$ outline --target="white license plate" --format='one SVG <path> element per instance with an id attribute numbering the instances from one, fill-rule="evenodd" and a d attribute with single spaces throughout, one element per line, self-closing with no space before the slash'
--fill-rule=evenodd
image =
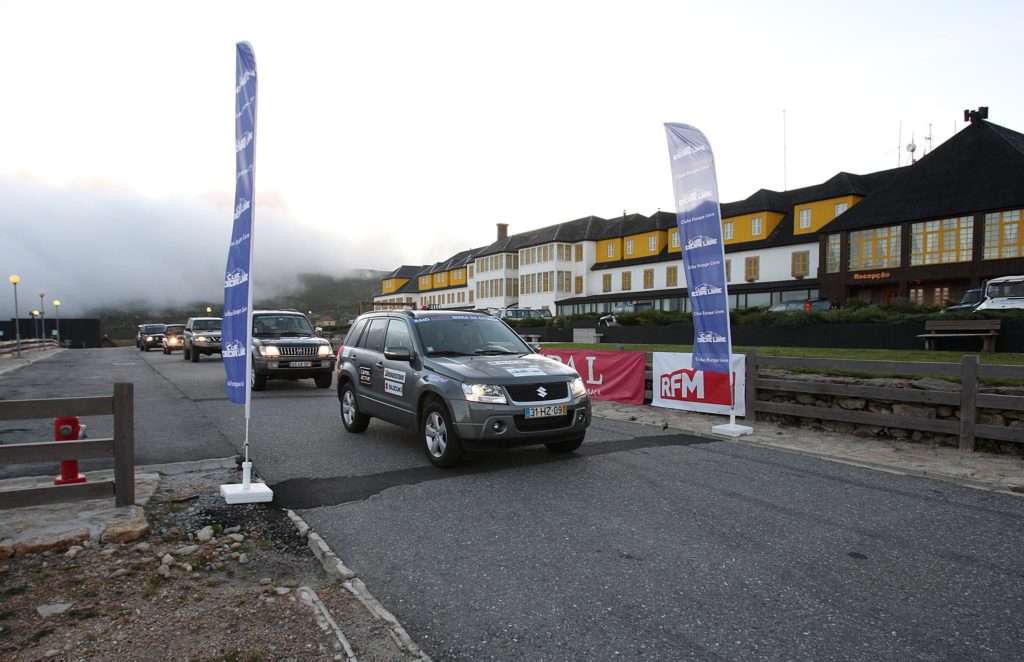
<path id="1" fill-rule="evenodd" d="M 566 412 L 566 407 L 565 403 L 560 405 L 551 405 L 530 407 L 525 410 L 525 419 L 557 416 L 563 416 Z"/>
<path id="2" fill-rule="evenodd" d="M 308 361 L 299 361 L 297 362 L 290 362 L 290 367 L 296 368 L 311 367 L 312 362 Z"/>

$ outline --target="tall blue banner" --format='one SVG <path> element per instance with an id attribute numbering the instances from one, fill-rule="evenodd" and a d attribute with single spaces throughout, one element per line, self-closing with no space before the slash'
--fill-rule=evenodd
<path id="1" fill-rule="evenodd" d="M 690 125 L 665 123 L 668 141 L 684 270 L 693 317 L 694 334 L 693 368 L 704 371 L 730 374 L 731 339 L 720 209 L 713 152 L 703 133 Z"/>
<path id="2" fill-rule="evenodd" d="M 235 118 L 236 186 L 233 226 L 227 261 L 224 284 L 224 303 L 222 325 L 222 352 L 226 374 L 225 390 L 230 402 L 240 404 L 248 405 L 250 363 L 249 358 L 252 299 L 250 276 L 253 252 L 254 158 L 257 99 L 257 83 L 255 58 L 251 45 L 240 41 L 236 46 L 236 95 Z"/>

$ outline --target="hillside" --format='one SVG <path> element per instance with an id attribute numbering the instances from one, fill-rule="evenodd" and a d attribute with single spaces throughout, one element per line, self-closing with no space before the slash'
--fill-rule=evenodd
<path id="1" fill-rule="evenodd" d="M 343 324 L 357 315 L 360 309 L 360 302 L 365 306 L 380 289 L 381 279 L 385 273 L 362 269 L 356 276 L 336 277 L 320 274 L 302 274 L 298 276 L 299 284 L 294 291 L 267 298 L 257 297 L 254 303 L 256 309 L 276 308 L 295 309 L 311 315 L 315 319 L 330 317 Z M 137 325 L 143 323 L 183 323 L 190 317 L 205 315 L 207 305 L 213 309 L 212 315 L 220 316 L 223 301 L 199 301 L 177 307 L 147 306 L 144 302 L 121 306 L 90 309 L 84 316 L 100 319 L 102 333 L 113 339 L 134 338 Z"/>

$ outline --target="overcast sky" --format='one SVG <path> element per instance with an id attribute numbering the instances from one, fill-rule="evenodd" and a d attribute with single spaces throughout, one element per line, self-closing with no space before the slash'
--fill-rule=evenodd
<path id="1" fill-rule="evenodd" d="M 22 276 L 23 309 L 39 289 L 62 300 L 64 315 L 119 301 L 181 302 L 203 297 L 219 300 L 233 213 L 235 42 L 249 40 L 256 54 L 259 85 L 253 287 L 281 286 L 306 270 L 340 275 L 349 269 L 433 263 L 461 250 L 491 243 L 499 221 L 516 233 L 585 216 L 674 210 L 664 121 L 698 126 L 712 141 L 723 202 L 743 199 L 760 188 L 783 190 L 820 183 L 840 171 L 867 173 L 908 163 L 905 145 L 915 140 L 919 156 L 941 143 L 963 127 L 962 110 L 987 104 L 992 122 L 1024 132 L 1024 91 L 1018 70 L 1024 59 L 1022 2 L 617 2 L 302 2 L 0 2 L 0 270 Z M 0 317 L 13 316 L 13 297 L 4 296 Z"/>

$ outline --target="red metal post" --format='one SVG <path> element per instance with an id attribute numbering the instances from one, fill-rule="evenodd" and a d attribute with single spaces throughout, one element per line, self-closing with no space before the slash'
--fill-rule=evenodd
<path id="1" fill-rule="evenodd" d="M 54 419 L 54 437 L 56 441 L 73 440 L 79 439 L 81 428 L 79 417 L 59 417 Z M 60 461 L 61 475 L 53 480 L 55 485 L 60 485 L 86 482 L 86 477 L 78 472 L 78 459 Z"/>

